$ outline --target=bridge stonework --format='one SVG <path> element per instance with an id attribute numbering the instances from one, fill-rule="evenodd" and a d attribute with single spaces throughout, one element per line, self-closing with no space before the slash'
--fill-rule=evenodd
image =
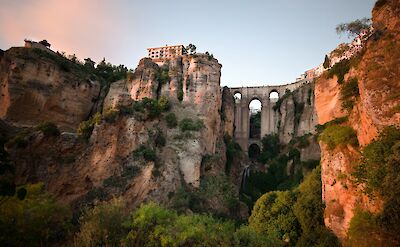
<path id="1" fill-rule="evenodd" d="M 246 87 L 238 87 L 230 88 L 230 92 L 234 95 L 237 93 L 241 93 L 241 99 L 235 99 L 235 111 L 234 122 L 235 126 L 234 137 L 235 141 L 240 145 L 243 151 L 247 152 L 250 145 L 254 143 L 258 145 L 261 149 L 261 139 L 250 139 L 250 112 L 249 105 L 252 100 L 257 99 L 261 102 L 262 107 L 261 112 L 261 138 L 267 134 L 278 133 L 279 112 L 274 110 L 273 108 L 277 100 L 271 99 L 269 97 L 271 92 L 277 92 L 280 98 L 285 94 L 286 90 L 294 91 L 296 89 L 309 82 L 308 80 L 304 79 L 291 84 L 272 86 Z"/>

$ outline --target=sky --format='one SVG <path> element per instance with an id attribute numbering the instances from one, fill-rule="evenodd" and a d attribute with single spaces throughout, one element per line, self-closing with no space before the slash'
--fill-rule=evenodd
<path id="1" fill-rule="evenodd" d="M 179 44 L 195 43 L 198 52 L 210 51 L 222 65 L 221 85 L 233 87 L 244 86 L 277 85 L 292 82 L 305 71 L 317 66 L 323 62 L 324 56 L 341 43 L 349 41 L 347 37 L 337 35 L 334 28 L 339 24 L 365 17 L 370 17 L 375 0 L 217 0 L 187 1 L 179 0 L 12 0 L 0 0 L 0 49 L 5 50 L 13 46 L 23 46 L 25 38 L 39 41 L 47 38 L 53 50 L 64 51 L 68 54 L 74 54 L 82 60 L 89 57 L 98 62 L 104 58 L 114 64 L 123 64 L 134 70 L 141 58 L 147 56 L 146 48 Z"/>

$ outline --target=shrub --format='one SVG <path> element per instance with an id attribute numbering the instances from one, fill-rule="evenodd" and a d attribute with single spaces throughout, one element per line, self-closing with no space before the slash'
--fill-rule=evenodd
<path id="1" fill-rule="evenodd" d="M 341 85 L 340 90 L 340 94 L 342 102 L 342 107 L 347 110 L 349 111 L 353 109 L 355 98 L 356 98 L 360 95 L 359 91 L 358 82 L 357 78 L 352 78 L 347 81 Z"/>
<path id="2" fill-rule="evenodd" d="M 156 159 L 156 155 L 155 151 L 150 148 L 145 146 L 146 145 L 142 145 L 134 151 L 133 152 L 133 156 L 136 157 L 142 157 L 147 161 L 155 161 Z"/>
<path id="3" fill-rule="evenodd" d="M 330 67 L 330 60 L 328 56 L 329 55 L 325 55 L 325 58 L 323 63 L 323 67 L 326 69 Z"/>
<path id="4" fill-rule="evenodd" d="M 253 247 L 260 247 L 269 246 L 271 247 L 276 246 L 276 247 L 280 246 L 284 246 L 284 242 L 280 240 L 269 236 L 264 234 L 260 234 L 258 233 L 252 228 L 246 225 L 244 225 L 237 229 L 234 235 L 235 241 L 235 245 L 233 246 L 242 247 L 246 247 L 244 246 Z"/>
<path id="5" fill-rule="evenodd" d="M 25 199 L 21 200 L 16 196 L 8 198 L 1 202 L 0 213 L 0 246 L 49 246 L 64 239 L 70 230 L 71 224 L 70 222 L 72 217 L 71 211 L 66 207 L 60 205 L 51 197 L 45 192 L 43 184 L 40 183 L 36 184 L 29 184 L 26 186 L 27 192 Z"/>
<path id="6" fill-rule="evenodd" d="M 375 8 L 376 9 L 380 8 L 386 4 L 387 2 L 387 0 L 379 0 L 377 1 L 376 1 L 374 9 Z"/>
<path id="7" fill-rule="evenodd" d="M 45 122 L 43 123 L 42 123 L 37 126 L 36 125 L 36 129 L 41 131 L 44 135 L 48 137 L 51 136 L 56 136 L 60 135 L 60 131 L 59 130 L 55 124 L 50 122 Z"/>
<path id="8" fill-rule="evenodd" d="M 345 145 L 350 144 L 348 145 L 358 146 L 358 141 L 356 133 L 353 128 L 349 127 L 350 126 L 335 125 L 331 125 L 326 128 L 321 134 L 319 138 L 322 142 L 326 143 L 330 149 L 333 149 L 339 145 Z"/>
<path id="9" fill-rule="evenodd" d="M 156 72 L 156 80 L 162 85 L 163 85 L 169 82 L 170 80 L 169 74 L 169 70 L 168 67 L 164 67 L 166 68 L 162 68 Z"/>
<path id="10" fill-rule="evenodd" d="M 88 247 L 95 246 L 120 246 L 122 240 L 126 235 L 128 231 L 123 225 L 124 221 L 126 220 L 126 216 L 124 213 L 124 205 L 121 200 L 113 199 L 112 201 L 101 203 L 90 209 L 86 209 L 86 210 L 79 220 L 80 226 L 79 232 L 75 236 L 74 242 L 76 246 Z"/>
<path id="11" fill-rule="evenodd" d="M 231 167 L 233 163 L 234 158 L 238 156 L 241 151 L 242 151 L 240 145 L 233 140 L 231 136 L 227 135 L 225 135 L 224 138 L 224 142 L 226 146 L 226 162 L 225 171 L 228 175 L 230 173 Z"/>
<path id="12" fill-rule="evenodd" d="M 12 146 L 18 148 L 25 148 L 27 147 L 29 143 L 27 139 L 27 138 L 30 133 L 29 129 L 24 129 L 20 131 L 19 131 L 13 138 L 8 141 L 6 145 L 8 146 Z"/>
<path id="13" fill-rule="evenodd" d="M 156 133 L 155 140 L 154 139 L 156 147 L 161 147 L 165 146 L 166 142 L 166 140 L 163 134 L 159 129 Z"/>
<path id="14" fill-rule="evenodd" d="M 197 131 L 201 130 L 204 126 L 204 125 L 203 121 L 199 119 L 195 122 L 190 118 L 184 118 L 179 122 L 179 126 L 182 131 Z"/>
<path id="15" fill-rule="evenodd" d="M 338 83 L 341 84 L 344 82 L 344 77 L 350 70 L 350 60 L 345 59 L 335 64 L 328 72 L 328 78 L 333 78 L 334 75 L 336 75 L 338 79 Z"/>
<path id="16" fill-rule="evenodd" d="M 171 128 L 175 128 L 178 124 L 178 123 L 175 113 L 171 113 L 173 112 L 169 113 L 168 113 L 165 117 L 167 124 L 168 127 Z"/>
<path id="17" fill-rule="evenodd" d="M 170 104 L 167 97 L 165 96 L 161 96 L 159 100 L 158 101 L 158 106 L 162 112 L 168 111 L 170 108 Z"/>
<path id="18" fill-rule="evenodd" d="M 110 109 L 106 111 L 102 114 L 102 119 L 103 119 L 108 123 L 115 123 L 116 120 L 119 115 L 119 111 L 115 109 Z"/>
<path id="19" fill-rule="evenodd" d="M 371 213 L 366 211 L 362 211 L 361 209 L 357 208 L 353 217 L 350 222 L 350 226 L 348 232 L 348 241 L 351 246 L 386 246 L 384 243 L 388 244 L 391 241 L 386 238 L 382 238 L 381 233 L 382 235 L 382 229 L 379 227 L 377 217 Z M 389 244 L 388 246 L 395 246 Z"/>
<path id="20" fill-rule="evenodd" d="M 148 203 L 140 207 L 133 215 L 130 225 L 131 230 L 125 240 L 125 244 L 129 246 L 232 246 L 234 227 L 233 223 L 221 222 L 207 215 L 179 215 L 174 211 L 163 208 L 153 203 Z"/>
<path id="21" fill-rule="evenodd" d="M 85 139 L 89 139 L 91 135 L 94 128 L 95 124 L 99 124 L 101 121 L 101 115 L 100 113 L 96 113 L 95 115 L 90 118 L 86 121 L 81 122 L 79 126 L 77 131 L 79 135 Z"/>

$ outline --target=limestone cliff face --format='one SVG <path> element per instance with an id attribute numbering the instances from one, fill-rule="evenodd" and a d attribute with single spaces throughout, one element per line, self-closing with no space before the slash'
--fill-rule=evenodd
<path id="1" fill-rule="evenodd" d="M 280 107 L 276 111 L 278 124 L 278 132 L 279 138 L 282 143 L 287 144 L 294 138 L 309 135 L 308 139 L 309 145 L 300 149 L 301 155 L 301 160 L 305 161 L 311 159 L 316 160 L 320 160 L 320 151 L 315 138 L 311 138 L 315 133 L 315 127 L 318 123 L 318 117 L 315 110 L 314 87 L 314 82 L 306 83 L 292 92 L 287 92 L 280 100 Z"/>
<path id="2" fill-rule="evenodd" d="M 30 142 L 27 148 L 8 147 L 11 157 L 17 165 L 17 175 L 19 183 L 38 181 L 44 181 L 49 191 L 61 201 L 69 204 L 76 205 L 98 199 L 103 200 L 115 196 L 122 196 L 129 207 L 134 207 L 147 200 L 153 200 L 167 204 L 171 196 L 182 186 L 194 189 L 199 187 L 201 176 L 218 174 L 225 171 L 226 158 L 225 154 L 224 133 L 233 134 L 233 98 L 225 89 L 224 97 L 220 85 L 220 72 L 221 66 L 216 59 L 212 59 L 205 55 L 187 56 L 167 61 L 160 67 L 149 59 L 142 59 L 132 76 L 127 79 L 113 83 L 104 101 L 103 110 L 115 108 L 132 104 L 134 100 L 139 100 L 147 97 L 155 99 L 166 96 L 171 104 L 170 110 L 151 119 L 141 113 L 129 114 L 119 114 L 113 122 L 103 120 L 96 124 L 90 138 L 87 142 L 72 133 L 63 133 L 58 137 L 46 137 L 39 132 L 34 132 L 24 137 Z M 204 126 L 200 131 L 182 132 L 179 127 L 171 128 L 166 125 L 165 114 L 174 113 L 179 121 L 185 118 L 202 121 Z M 155 151 L 155 158 L 145 160 L 138 151 L 142 147 Z M 168 70 L 169 80 L 162 83 L 157 78 L 157 74 L 164 69 Z M 165 139 L 165 146 L 157 145 L 155 135 L 162 135 Z M 228 208 L 219 204 L 216 208 L 225 213 Z M 205 157 L 212 157 L 213 162 L 206 166 Z M 178 90 L 183 90 L 182 100 L 178 99 Z M 234 170 L 235 174 L 241 172 Z"/>
<path id="3" fill-rule="evenodd" d="M 400 124 L 400 98 L 398 93 L 400 88 L 400 69 L 398 65 L 400 61 L 400 6 L 398 1 L 387 0 L 382 6 L 375 7 L 373 11 L 373 22 L 377 32 L 367 41 L 358 65 L 352 68 L 344 79 L 357 78 L 360 96 L 356 100 L 355 105 L 350 112 L 344 111 L 341 106 L 340 93 L 340 86 L 336 77 L 329 79 L 324 74 L 316 83 L 316 107 L 320 125 L 336 118 L 348 115 L 349 121 L 346 123 L 356 131 L 361 148 L 371 142 L 385 126 Z M 323 198 L 327 206 L 325 213 L 325 223 L 330 228 L 343 240 L 346 235 L 350 220 L 354 215 L 353 210 L 357 207 L 374 212 L 380 209 L 379 201 L 370 201 L 361 194 L 360 189 L 353 186 L 350 181 L 353 164 L 359 160 L 359 150 L 348 146 L 341 147 L 331 150 L 321 142 L 322 158 L 321 162 L 322 166 Z"/>
<path id="4" fill-rule="evenodd" d="M 12 48 L 0 55 L 0 118 L 5 121 L 18 126 L 34 126 L 41 122 L 48 121 L 55 122 L 62 130 L 74 130 L 82 120 L 86 119 L 90 113 L 94 103 L 99 95 L 100 89 L 100 83 L 91 79 L 89 74 L 80 73 L 74 69 L 69 70 L 67 67 L 63 67 L 55 59 L 58 55 L 27 48 Z"/>

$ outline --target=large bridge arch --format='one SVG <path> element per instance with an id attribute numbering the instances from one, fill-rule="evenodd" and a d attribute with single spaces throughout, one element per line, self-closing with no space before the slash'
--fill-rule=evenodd
<path id="1" fill-rule="evenodd" d="M 240 94 L 240 100 L 235 98 L 235 115 L 234 120 L 235 128 L 234 137 L 244 151 L 247 152 L 250 145 L 256 142 L 261 143 L 261 138 L 267 134 L 278 133 L 278 113 L 272 109 L 278 99 L 274 97 L 270 98 L 270 93 L 278 93 L 279 98 L 283 96 L 287 90 L 293 91 L 302 85 L 309 82 L 306 80 L 302 80 L 291 84 L 272 86 L 246 87 L 240 87 L 230 88 L 231 95 Z M 261 111 L 261 134 L 259 140 L 251 140 L 250 135 L 250 115 L 249 104 L 253 99 L 257 99 L 261 101 L 262 106 Z"/>

